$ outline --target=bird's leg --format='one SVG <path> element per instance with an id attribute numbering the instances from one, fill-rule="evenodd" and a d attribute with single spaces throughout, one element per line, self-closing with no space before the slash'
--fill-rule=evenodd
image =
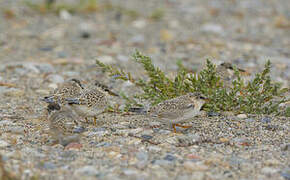
<path id="1" fill-rule="evenodd" d="M 94 116 L 93 118 L 94 120 L 93 124 L 94 122 L 94 126 L 96 126 L 96 119 L 98 119 Z"/>
<path id="2" fill-rule="evenodd" d="M 176 133 L 176 124 L 172 124 L 172 128 L 174 129 L 174 133 Z"/>
<path id="3" fill-rule="evenodd" d="M 87 123 L 89 122 L 88 117 L 85 117 L 86 124 Z"/>
<path id="4" fill-rule="evenodd" d="M 176 127 L 187 128 L 191 128 L 193 126 L 186 126 L 178 124 L 173 124 L 172 126 L 174 130 L 174 133 L 176 133 Z"/>
<path id="5" fill-rule="evenodd" d="M 193 126 L 186 126 L 178 124 L 175 124 L 175 126 L 183 128 L 191 128 Z"/>

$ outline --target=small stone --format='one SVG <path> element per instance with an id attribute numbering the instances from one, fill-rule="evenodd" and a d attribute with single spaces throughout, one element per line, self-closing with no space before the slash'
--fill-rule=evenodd
<path id="1" fill-rule="evenodd" d="M 236 116 L 241 119 L 246 119 L 247 117 L 247 115 L 245 114 L 240 114 Z"/>
<path id="2" fill-rule="evenodd" d="M 52 83 L 47 86 L 50 88 L 55 89 L 59 86 L 57 84 L 53 83 Z"/>
<path id="3" fill-rule="evenodd" d="M 285 180 L 290 180 L 290 168 L 287 168 L 283 170 L 282 171 L 280 174 Z"/>
<path id="4" fill-rule="evenodd" d="M 43 46 L 45 47 L 40 47 L 39 50 L 42 51 L 52 51 L 54 49 L 50 46 Z"/>
<path id="5" fill-rule="evenodd" d="M 12 133 L 17 134 L 24 134 L 25 132 L 24 133 L 24 128 L 22 127 L 17 126 L 15 127 L 10 127 L 6 129 Z"/>
<path id="6" fill-rule="evenodd" d="M 59 12 L 59 14 L 60 18 L 64 20 L 68 20 L 71 19 L 71 15 L 67 10 L 63 9 Z"/>
<path id="7" fill-rule="evenodd" d="M 46 169 L 55 169 L 56 168 L 55 164 L 54 164 L 50 162 L 46 162 L 43 164 L 43 168 Z"/>
<path id="8" fill-rule="evenodd" d="M 58 58 L 66 58 L 68 56 L 66 52 L 62 51 L 61 51 L 57 53 Z"/>
<path id="9" fill-rule="evenodd" d="M 221 115 L 220 114 L 220 113 L 212 111 L 211 111 L 207 113 L 207 116 L 212 117 Z"/>
<path id="10" fill-rule="evenodd" d="M 138 173 L 138 171 L 131 169 L 125 169 L 124 168 L 123 173 L 128 176 L 137 175 Z"/>
<path id="11" fill-rule="evenodd" d="M 172 40 L 173 39 L 173 35 L 172 32 L 171 32 L 168 30 L 164 29 L 160 31 L 160 38 L 161 40 L 166 42 Z"/>
<path id="12" fill-rule="evenodd" d="M 145 41 L 145 37 L 142 35 L 135 35 L 137 36 L 133 36 L 129 41 L 130 43 L 138 45 L 136 44 L 143 44 Z"/>
<path id="13" fill-rule="evenodd" d="M 91 37 L 89 36 L 91 36 L 89 32 L 81 32 L 81 36 L 83 39 L 87 39 Z"/>
<path id="14" fill-rule="evenodd" d="M 24 95 L 25 93 L 23 90 L 14 88 L 10 88 L 10 89 L 5 91 L 4 94 L 4 95 L 14 97 L 19 97 Z"/>
<path id="15" fill-rule="evenodd" d="M 154 160 L 153 159 L 152 164 L 162 166 L 167 166 L 171 164 L 171 161 L 165 160 Z"/>
<path id="16" fill-rule="evenodd" d="M 270 123 L 272 119 L 269 117 L 263 117 L 261 120 L 262 123 Z"/>
<path id="17" fill-rule="evenodd" d="M 232 140 L 233 144 L 235 144 L 237 146 L 242 146 L 240 147 L 246 146 L 250 146 L 250 143 L 248 139 L 244 138 L 237 138 L 239 137 L 235 138 Z"/>
<path id="18" fill-rule="evenodd" d="M 183 165 L 186 170 L 191 171 L 206 171 L 209 167 L 200 162 L 198 162 L 186 161 Z"/>
<path id="19" fill-rule="evenodd" d="M 147 161 L 148 159 L 148 153 L 144 151 L 140 151 L 136 154 L 136 158 L 140 161 Z"/>
<path id="20" fill-rule="evenodd" d="M 64 78 L 61 76 L 56 74 L 52 74 L 47 77 L 48 78 L 50 82 L 57 84 L 60 84 L 64 82 Z"/>
<path id="21" fill-rule="evenodd" d="M 285 144 L 281 145 L 281 150 L 284 151 L 289 151 L 290 149 L 290 143 Z"/>
<path id="22" fill-rule="evenodd" d="M 140 29 L 144 28 L 147 24 L 147 22 L 143 19 L 138 19 L 140 20 L 136 20 L 132 22 L 132 26 L 136 28 Z"/>
<path id="23" fill-rule="evenodd" d="M 170 154 L 167 154 L 164 158 L 164 160 L 170 161 L 174 161 L 176 158 L 176 157 Z"/>
<path id="24" fill-rule="evenodd" d="M 222 35 L 224 32 L 224 30 L 222 26 L 217 24 L 206 24 L 202 26 L 201 29 L 203 31 L 208 33 L 212 33 Z"/>
<path id="25" fill-rule="evenodd" d="M 117 55 L 117 57 L 116 57 L 118 61 L 123 62 L 124 63 L 129 61 L 129 57 L 124 55 Z"/>
<path id="26" fill-rule="evenodd" d="M 245 122 L 250 123 L 255 122 L 255 119 L 251 118 L 247 118 L 246 120 L 245 118 Z"/>
<path id="27" fill-rule="evenodd" d="M 274 174 L 278 172 L 278 170 L 270 167 L 265 167 L 261 169 L 261 171 L 263 174 L 270 175 Z"/>
<path id="28" fill-rule="evenodd" d="M 42 73 L 51 73 L 55 72 L 55 71 L 54 67 L 50 64 L 44 63 L 40 63 L 42 64 L 36 64 L 36 66 L 40 71 Z"/>
<path id="29" fill-rule="evenodd" d="M 36 93 L 43 96 L 51 94 L 49 93 L 51 92 L 45 89 L 38 89 L 34 91 L 36 92 Z"/>
<path id="30" fill-rule="evenodd" d="M 98 60 L 105 64 L 111 64 L 115 63 L 114 59 L 110 56 L 101 56 L 97 58 Z"/>
<path id="31" fill-rule="evenodd" d="M 10 146 L 10 144 L 3 140 L 0 140 L 0 146 L 1 148 L 5 147 Z"/>
<path id="32" fill-rule="evenodd" d="M 149 135 L 141 135 L 141 138 L 145 140 L 149 140 L 153 138 L 153 136 Z"/>
<path id="33" fill-rule="evenodd" d="M 76 171 L 75 173 L 78 174 L 90 176 L 96 176 L 100 173 L 99 172 L 94 166 L 85 166 L 81 168 Z"/>
<path id="34" fill-rule="evenodd" d="M 219 139 L 221 141 L 219 142 L 226 143 L 230 141 L 228 140 L 230 139 L 226 138 L 223 137 Z"/>

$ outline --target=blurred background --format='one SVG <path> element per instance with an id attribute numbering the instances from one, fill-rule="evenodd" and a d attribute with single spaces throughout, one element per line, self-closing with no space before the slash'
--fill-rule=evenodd
<path id="1" fill-rule="evenodd" d="M 69 76 L 80 76 L 90 78 L 88 72 L 94 71 L 96 58 L 107 64 L 115 65 L 124 69 L 138 74 L 139 70 L 131 60 L 132 53 L 137 49 L 152 58 L 154 63 L 167 72 L 175 72 L 177 68 L 176 61 L 181 60 L 189 68 L 196 71 L 202 67 L 207 58 L 218 64 L 222 62 L 230 62 L 253 73 L 262 69 L 265 62 L 270 59 L 273 64 L 273 71 L 274 79 L 289 87 L 290 75 L 290 4 L 288 0 L 202 0 L 74 0 L 0 0 L 0 59 L 2 71 L 7 67 L 2 65 L 14 63 L 28 63 L 28 67 L 35 63 L 42 64 L 42 71 L 59 74 L 65 79 Z M 17 70 L 21 73 L 25 74 L 25 70 Z"/>

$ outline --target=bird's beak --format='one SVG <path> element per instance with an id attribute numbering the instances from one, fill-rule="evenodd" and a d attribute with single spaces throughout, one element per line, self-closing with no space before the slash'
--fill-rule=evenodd
<path id="1" fill-rule="evenodd" d="M 68 98 L 64 100 L 69 104 L 80 104 L 80 100 L 75 98 Z"/>
<path id="2" fill-rule="evenodd" d="M 47 97 L 40 98 L 40 100 L 45 102 L 48 103 L 54 103 L 54 101 L 53 96 L 45 96 Z"/>

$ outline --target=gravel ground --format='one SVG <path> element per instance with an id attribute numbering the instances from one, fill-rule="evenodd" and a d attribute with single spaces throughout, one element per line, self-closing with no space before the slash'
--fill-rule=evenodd
<path id="1" fill-rule="evenodd" d="M 254 1 L 250 0 L 239 1 L 231 0 L 185 0 L 181 1 L 171 0 L 123 0 L 99 1 L 100 4 L 111 3 L 112 9 L 104 11 L 100 10 L 94 13 L 84 13 L 70 14 L 64 11 L 58 15 L 52 13 L 42 14 L 27 7 L 23 1 L 1 0 L 0 5 L 0 120 L 0 153 L 2 157 L 0 164 L 0 176 L 2 164 L 7 172 L 23 179 L 163 179 L 265 179 L 290 180 L 290 154 L 289 117 L 279 117 L 248 115 L 244 116 L 225 115 L 208 117 L 204 115 L 194 118 L 188 124 L 194 127 L 175 134 L 170 128 L 164 125 L 153 127 L 156 122 L 141 115 L 104 114 L 100 116 L 96 128 L 91 123 L 81 139 L 82 147 L 66 149 L 60 145 L 52 145 L 46 115 L 45 104 L 38 100 L 48 94 L 61 83 L 74 76 L 89 84 L 97 80 L 110 86 L 114 91 L 132 95 L 137 91 L 131 84 L 110 79 L 95 66 L 95 58 L 124 69 L 139 77 L 145 75 L 140 66 L 130 60 L 133 52 L 138 49 L 152 58 L 154 63 L 171 76 L 177 70 L 176 59 L 182 59 L 185 65 L 197 71 L 204 65 L 206 58 L 210 58 L 215 64 L 224 61 L 231 62 L 247 70 L 253 74 L 262 69 L 266 60 L 270 59 L 273 65 L 272 71 L 273 79 L 282 83 L 285 88 L 290 86 L 290 5 L 287 0 Z M 161 11 L 161 19 L 155 20 L 149 17 Z M 121 101 L 116 98 L 111 98 L 112 103 Z M 70 3 L 76 1 L 66 0 Z"/>

